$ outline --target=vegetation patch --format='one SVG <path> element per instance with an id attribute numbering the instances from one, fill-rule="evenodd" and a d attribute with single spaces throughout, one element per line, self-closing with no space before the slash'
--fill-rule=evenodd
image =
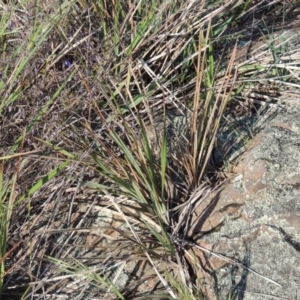
<path id="1" fill-rule="evenodd" d="M 296 88 L 298 79 L 295 46 L 298 35 L 289 33 L 297 20 L 297 3 L 277 1 L 189 1 L 111 1 L 97 0 L 65 1 L 1 0 L 0 5 L 0 205 L 0 291 L 3 299 L 168 299 L 210 299 L 214 288 L 207 286 L 203 275 L 207 270 L 194 250 L 200 248 L 189 234 L 192 212 L 206 199 L 212 190 L 217 190 L 232 176 L 237 156 L 228 155 L 228 135 L 234 131 L 233 145 L 242 134 L 232 123 L 246 117 L 267 115 L 272 107 L 282 107 Z M 248 125 L 249 139 L 259 127 L 252 128 L 252 120 Z"/>

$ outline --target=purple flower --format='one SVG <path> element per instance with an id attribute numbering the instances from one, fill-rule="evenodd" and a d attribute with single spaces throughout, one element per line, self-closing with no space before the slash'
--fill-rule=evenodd
<path id="1" fill-rule="evenodd" d="M 8 26 L 10 30 L 12 30 L 14 26 L 14 22 L 13 21 L 9 21 L 9 22 Z"/>
<path id="2" fill-rule="evenodd" d="M 64 65 L 65 69 L 67 69 L 71 67 L 71 62 L 69 60 L 65 60 L 67 61 L 64 61 Z"/>

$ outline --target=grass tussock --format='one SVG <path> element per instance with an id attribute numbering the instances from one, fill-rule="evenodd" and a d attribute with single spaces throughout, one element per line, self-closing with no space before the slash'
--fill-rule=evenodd
<path id="1" fill-rule="evenodd" d="M 198 204 L 205 200 L 212 189 L 218 188 L 225 178 L 221 175 L 222 165 L 215 164 L 212 158 L 220 125 L 224 123 L 223 113 L 232 118 L 237 116 L 237 108 L 250 104 L 243 113 L 253 112 L 269 95 L 260 92 L 260 98 L 251 96 L 253 85 L 256 81 L 278 80 L 281 85 L 292 86 L 297 78 L 292 63 L 296 54 L 274 36 L 259 51 L 249 48 L 244 58 L 240 53 L 241 43 L 248 37 L 245 24 L 260 25 L 264 29 L 259 32 L 253 29 L 252 40 L 264 37 L 276 28 L 292 26 L 285 21 L 297 6 L 288 5 L 277 1 L 244 2 L 240 1 L 106 1 L 102 0 L 88 1 L 26 1 L 0 1 L 0 140 L 0 289 L 3 299 L 69 299 L 74 296 L 78 299 L 198 299 L 211 297 L 200 275 L 201 265 L 198 258 L 192 255 L 194 238 L 188 235 L 192 215 Z"/>

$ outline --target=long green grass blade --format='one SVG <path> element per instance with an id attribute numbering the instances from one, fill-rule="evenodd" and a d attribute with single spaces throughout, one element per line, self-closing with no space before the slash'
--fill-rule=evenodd
<path id="1" fill-rule="evenodd" d="M 17 204 L 21 203 L 24 199 L 32 195 L 37 191 L 43 186 L 56 176 L 66 168 L 70 163 L 70 161 L 66 161 L 60 165 L 56 168 L 50 172 L 45 176 L 41 179 L 35 184 L 23 195 L 16 201 L 16 205 Z"/>

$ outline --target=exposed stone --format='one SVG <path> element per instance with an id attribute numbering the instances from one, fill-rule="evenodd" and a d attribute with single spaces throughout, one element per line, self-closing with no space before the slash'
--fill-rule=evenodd
<path id="1" fill-rule="evenodd" d="M 240 157 L 235 176 L 219 193 L 215 193 L 207 202 L 198 207 L 195 213 L 195 225 L 190 232 L 191 237 L 201 236 L 196 242 L 209 250 L 234 259 L 247 267 L 272 280 L 278 284 L 271 282 L 246 269 L 228 262 L 213 255 L 204 254 L 199 250 L 198 254 L 200 263 L 206 266 L 206 271 L 201 270 L 203 281 L 207 285 L 211 295 L 215 294 L 215 299 L 227 299 L 230 294 L 232 299 L 278 299 L 300 299 L 300 155 L 300 104 L 295 102 L 293 106 L 286 107 L 257 134 L 244 154 Z M 201 220 L 201 214 L 210 200 L 210 216 Z M 196 215 L 200 215 L 200 219 L 196 219 Z M 207 231 L 211 233 L 202 235 Z"/>

